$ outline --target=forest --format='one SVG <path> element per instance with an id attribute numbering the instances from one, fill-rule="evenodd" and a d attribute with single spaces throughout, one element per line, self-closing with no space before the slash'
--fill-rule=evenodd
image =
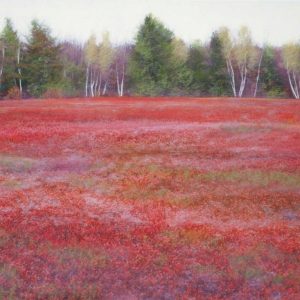
<path id="1" fill-rule="evenodd" d="M 118 96 L 128 95 L 133 96 L 182 96 L 205 97 L 209 96 L 291 98 L 299 99 L 300 83 L 300 43 L 291 43 L 276 47 L 267 44 L 260 46 L 254 42 L 248 27 L 242 26 L 235 35 L 226 27 L 220 28 L 212 33 L 209 42 L 198 41 L 188 44 L 165 26 L 162 22 L 150 14 L 146 16 L 137 33 L 133 43 L 113 44 L 110 39 L 109 31 L 103 32 L 101 38 L 97 39 L 96 35 L 91 35 L 85 43 L 72 40 L 59 40 L 53 36 L 49 27 L 37 20 L 33 20 L 28 35 L 22 40 L 10 19 L 6 20 L 0 36 L 0 96 L 3 99 Z"/>

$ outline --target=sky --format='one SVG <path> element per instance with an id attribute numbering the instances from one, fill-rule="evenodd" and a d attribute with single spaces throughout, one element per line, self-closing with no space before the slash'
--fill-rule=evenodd
<path id="1" fill-rule="evenodd" d="M 41 21 L 50 27 L 54 36 L 60 39 L 74 39 L 84 42 L 93 32 L 99 40 L 104 31 L 109 31 L 111 39 L 114 43 L 132 42 L 139 26 L 147 14 L 151 13 L 159 19 L 180 38 L 189 43 L 198 40 L 204 42 L 208 41 L 212 32 L 222 26 L 228 26 L 235 34 L 240 26 L 245 25 L 251 29 L 253 38 L 258 44 L 269 43 L 276 46 L 287 42 L 300 40 L 300 1 L 268 0 L 229 1 L 213 0 L 209 1 L 195 0 L 0 0 L 0 28 L 2 28 L 6 17 L 10 17 L 20 35 L 24 37 L 28 32 L 31 20 L 35 18 Z"/>

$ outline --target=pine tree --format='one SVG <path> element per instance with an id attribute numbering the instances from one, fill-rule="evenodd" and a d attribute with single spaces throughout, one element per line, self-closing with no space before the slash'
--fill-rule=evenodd
<path id="1" fill-rule="evenodd" d="M 208 83 L 209 79 L 208 72 L 208 68 L 206 60 L 206 55 L 204 47 L 198 42 L 192 44 L 189 51 L 187 62 L 187 66 L 191 72 L 192 76 L 192 80 L 190 88 L 190 93 L 199 96 L 208 94 Z"/>
<path id="2" fill-rule="evenodd" d="M 284 97 L 285 95 L 284 87 L 284 83 L 280 75 L 276 66 L 275 51 L 272 47 L 268 46 L 269 47 L 265 47 L 262 60 L 261 67 L 261 92 L 267 96 L 270 97 Z"/>
<path id="3" fill-rule="evenodd" d="M 226 67 L 226 63 L 225 59 L 223 55 L 222 44 L 217 32 L 213 32 L 210 43 L 210 66 L 209 85 L 208 90 L 209 88 L 209 94 L 215 96 L 223 96 L 230 95 L 231 91 L 228 79 Z"/>
<path id="4" fill-rule="evenodd" d="M 145 95 L 163 95 L 167 94 L 171 91 L 173 83 L 172 78 L 174 74 L 172 61 L 173 49 L 172 41 L 174 37 L 173 33 L 168 29 L 164 25 L 151 15 L 148 15 L 139 30 L 136 39 L 136 43 L 132 58 L 130 61 L 130 74 L 135 93 Z"/>
<path id="5" fill-rule="evenodd" d="M 59 55 L 59 48 L 56 44 L 55 39 L 51 37 L 49 29 L 37 21 L 35 19 L 31 24 L 30 34 L 27 40 L 24 69 L 24 75 L 28 92 L 35 97 L 40 97 L 46 92 L 48 88 L 51 88 L 59 84 L 62 77 L 62 64 Z"/>

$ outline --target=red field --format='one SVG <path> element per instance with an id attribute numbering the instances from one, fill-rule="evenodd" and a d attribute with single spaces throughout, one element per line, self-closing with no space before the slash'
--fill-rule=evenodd
<path id="1" fill-rule="evenodd" d="M 250 299 L 300 299 L 300 102 L 291 100 L 161 99 L 120 99 L 106 98 L 102 100 L 52 100 L 0 101 L 0 299 Z"/>

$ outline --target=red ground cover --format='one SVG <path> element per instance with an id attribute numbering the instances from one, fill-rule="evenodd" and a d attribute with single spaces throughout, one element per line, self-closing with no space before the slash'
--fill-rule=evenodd
<path id="1" fill-rule="evenodd" d="M 101 100 L 92 99 L 7 101 L 0 102 L 0 299 L 242 299 L 300 299 L 300 102 L 292 100 L 212 99 L 105 98 Z"/>

